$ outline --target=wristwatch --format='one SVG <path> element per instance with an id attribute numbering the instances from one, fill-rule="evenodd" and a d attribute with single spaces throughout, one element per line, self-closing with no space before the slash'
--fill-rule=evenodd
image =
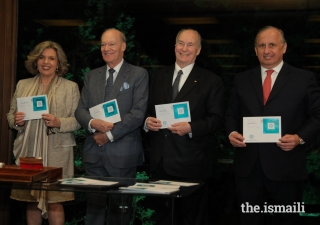
<path id="1" fill-rule="evenodd" d="M 299 145 L 301 145 L 305 144 L 304 140 L 300 137 L 299 138 Z"/>

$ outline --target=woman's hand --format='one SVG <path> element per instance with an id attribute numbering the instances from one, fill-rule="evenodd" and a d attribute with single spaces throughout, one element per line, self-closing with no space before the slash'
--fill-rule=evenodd
<path id="1" fill-rule="evenodd" d="M 55 127 L 60 128 L 60 120 L 58 118 L 51 114 L 42 114 L 42 118 L 44 121 L 46 126 L 49 127 Z"/>
<path id="2" fill-rule="evenodd" d="M 21 112 L 16 112 L 14 115 L 15 125 L 22 126 L 24 126 L 25 122 L 23 119 L 24 119 L 25 115 L 25 113 Z"/>

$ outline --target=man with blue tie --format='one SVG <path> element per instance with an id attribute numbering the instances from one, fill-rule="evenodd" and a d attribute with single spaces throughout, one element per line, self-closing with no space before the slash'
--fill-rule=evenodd
<path id="1" fill-rule="evenodd" d="M 111 27 L 105 31 L 101 37 L 101 52 L 106 65 L 96 69 L 92 70 L 86 74 L 79 104 L 75 114 L 76 118 L 82 127 L 86 129 L 87 135 L 84 145 L 83 154 L 83 160 L 85 168 L 86 176 L 117 177 L 134 178 L 136 174 L 136 167 L 142 164 L 144 159 L 140 131 L 140 127 L 143 123 L 147 107 L 148 95 L 148 74 L 145 69 L 127 63 L 123 58 L 124 52 L 126 48 L 126 39 L 124 34 L 120 31 Z M 115 124 L 98 119 L 93 119 L 89 112 L 89 108 L 116 98 L 120 113 L 121 121 Z M 86 224 L 104 224 L 106 209 L 106 196 L 103 195 L 95 198 L 89 198 L 87 205 Z"/>

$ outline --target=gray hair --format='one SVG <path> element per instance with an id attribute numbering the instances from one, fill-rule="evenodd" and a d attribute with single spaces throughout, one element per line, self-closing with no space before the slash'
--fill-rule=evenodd
<path id="1" fill-rule="evenodd" d="M 201 48 L 201 43 L 202 39 L 201 36 L 197 30 L 190 28 L 186 28 L 188 29 L 181 29 L 178 33 L 176 37 L 176 44 L 178 41 L 178 39 L 181 33 L 185 31 L 190 30 L 196 32 L 196 33 L 198 36 L 198 47 Z"/>
<path id="2" fill-rule="evenodd" d="M 266 30 L 270 29 L 274 29 L 278 30 L 281 36 L 281 41 L 283 45 L 286 43 L 285 36 L 284 37 L 284 32 L 280 29 L 276 27 L 272 26 L 266 26 L 264 27 L 258 31 L 258 32 L 255 39 L 254 45 L 256 46 L 257 42 L 257 38 L 260 33 Z"/>
<path id="3" fill-rule="evenodd" d="M 105 30 L 104 31 L 101 36 L 102 38 L 102 35 L 106 32 L 110 30 L 115 30 L 119 32 L 120 32 L 121 40 L 124 42 L 126 42 L 126 38 L 125 34 L 121 31 L 115 28 L 109 28 Z"/>

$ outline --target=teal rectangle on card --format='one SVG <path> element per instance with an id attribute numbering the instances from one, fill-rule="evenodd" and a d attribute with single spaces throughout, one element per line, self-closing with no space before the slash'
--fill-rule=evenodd
<path id="1" fill-rule="evenodd" d="M 188 104 L 186 103 L 180 103 L 182 104 L 177 104 L 173 105 L 174 117 L 174 119 L 188 118 L 189 116 Z"/>
<path id="2" fill-rule="evenodd" d="M 279 132 L 279 119 L 275 118 L 263 118 L 263 133 L 266 134 L 278 134 Z"/>
<path id="3" fill-rule="evenodd" d="M 107 103 L 103 105 L 104 113 L 105 113 L 105 117 L 110 117 L 118 114 L 118 112 L 117 108 L 116 103 L 115 101 L 110 101 L 112 102 L 107 102 Z"/>
<path id="4" fill-rule="evenodd" d="M 33 103 L 33 110 L 36 111 L 40 111 L 47 110 L 47 107 L 46 100 L 45 96 L 41 96 L 39 97 L 35 97 L 32 99 Z"/>

